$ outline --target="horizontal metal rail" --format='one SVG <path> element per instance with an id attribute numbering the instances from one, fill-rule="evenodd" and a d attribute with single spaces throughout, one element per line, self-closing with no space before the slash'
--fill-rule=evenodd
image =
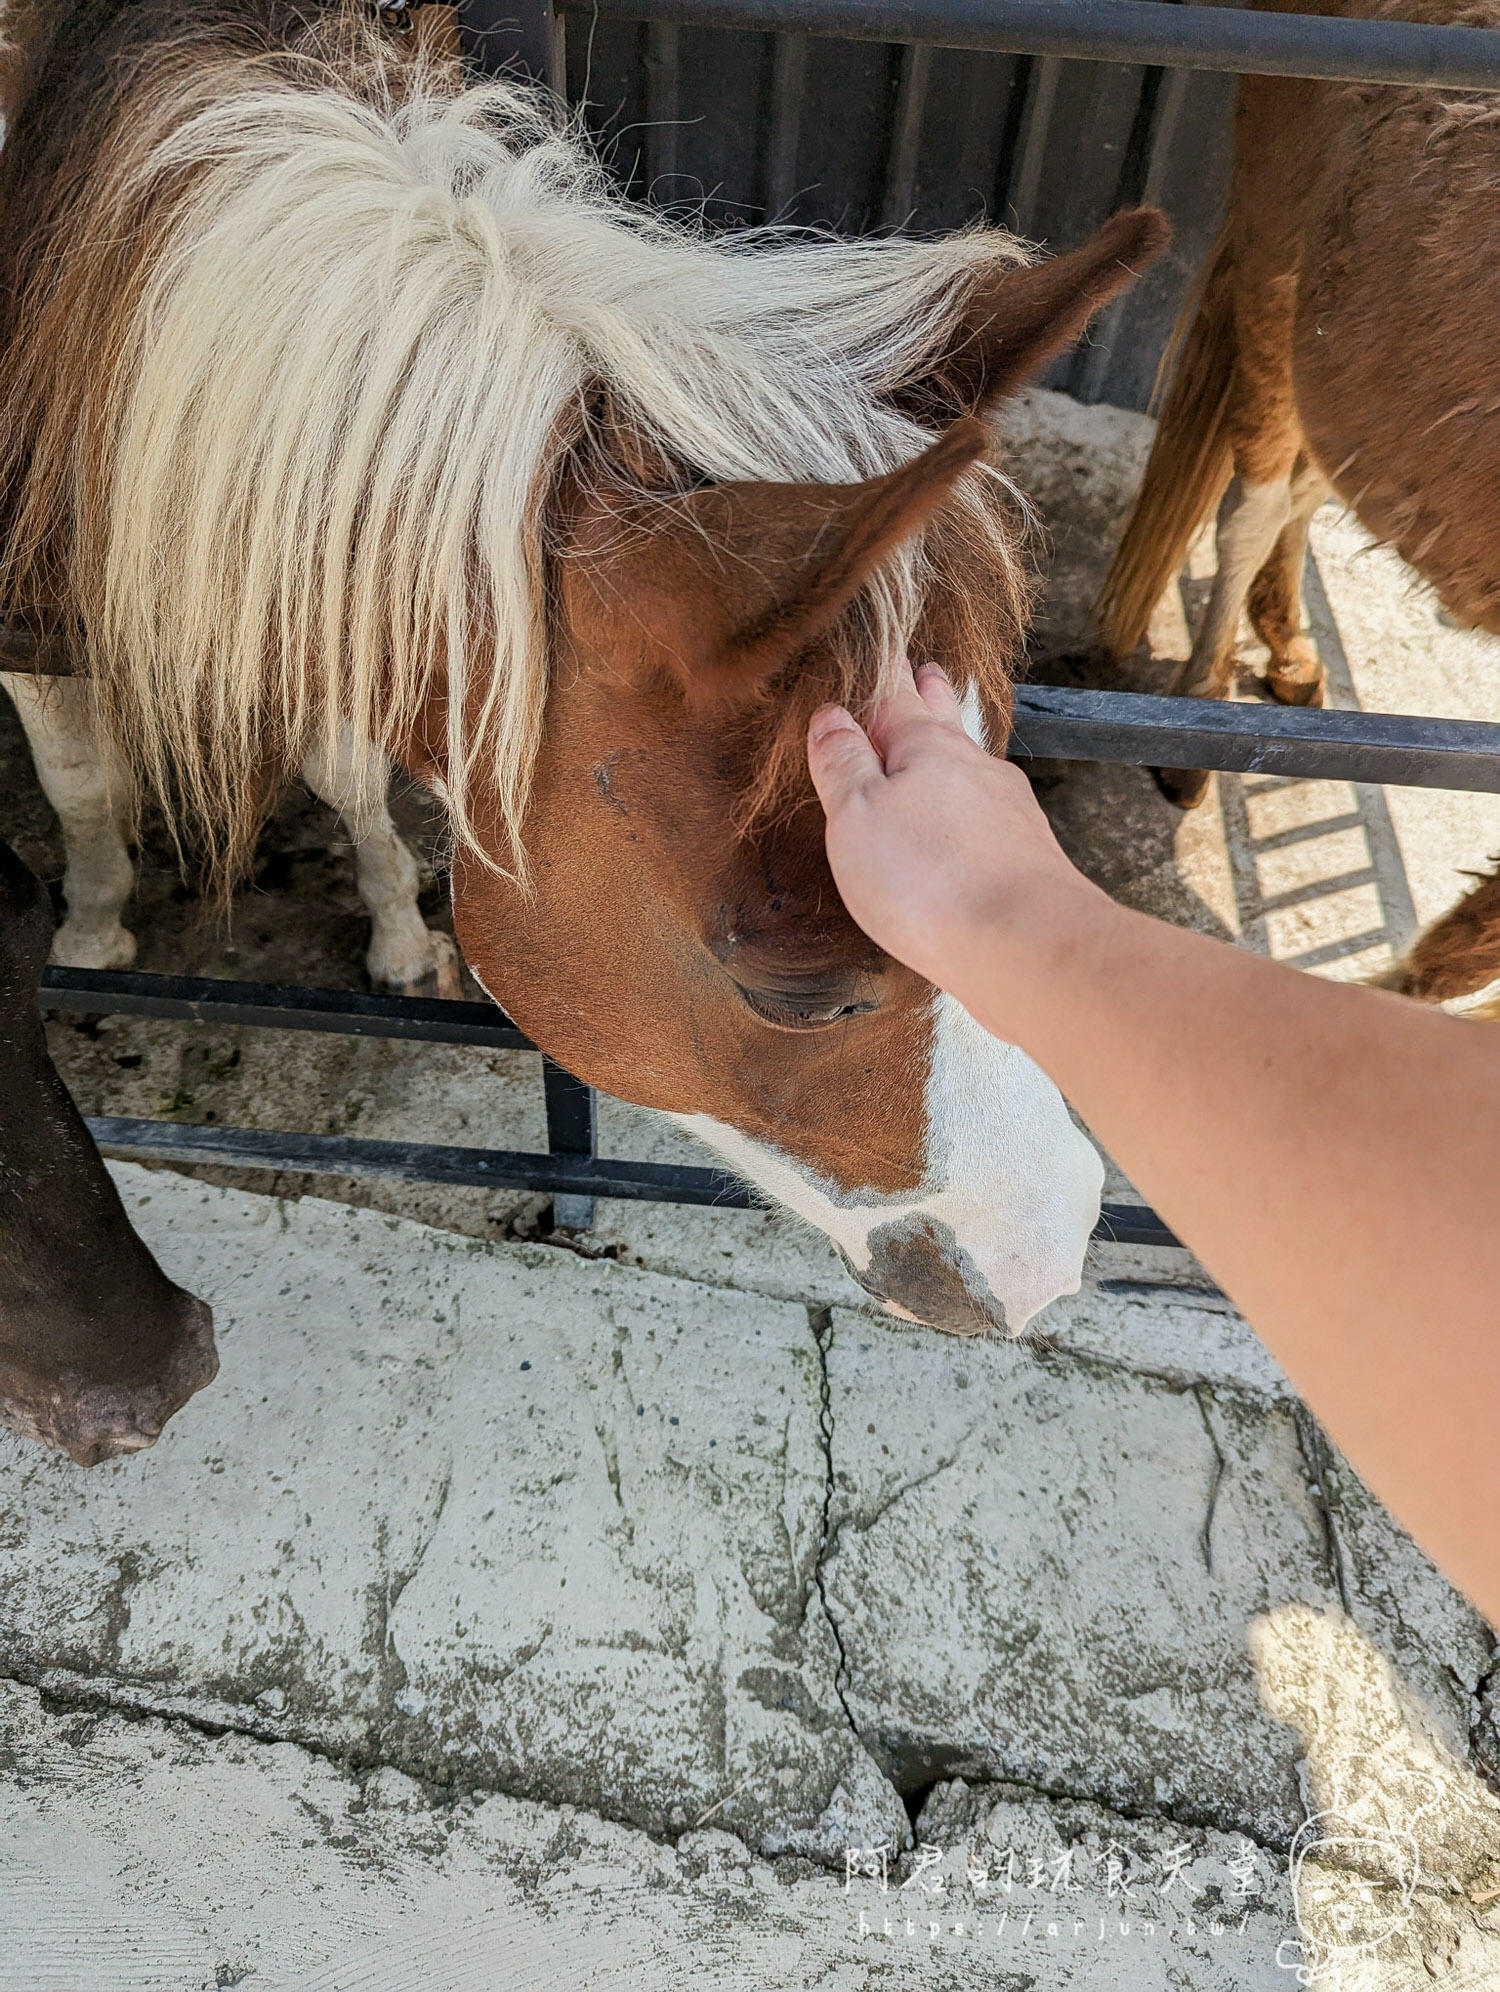
<path id="1" fill-rule="evenodd" d="M 543 1154 L 172 1123 L 146 1119 L 94 1116 L 85 1122 L 101 1150 L 141 1160 L 335 1175 L 353 1178 L 388 1178 L 548 1194 L 653 1201 L 738 1209 L 757 1207 L 759 1200 L 735 1177 L 716 1169 L 579 1156 L 566 1153 Z M 1125 1204 L 1105 1204 L 1094 1236 L 1116 1244 L 1176 1247 L 1180 1242 L 1149 1208 Z"/>
<path id="2" fill-rule="evenodd" d="M 1017 688 L 1012 754 L 1020 758 L 1087 760 L 1500 792 L 1500 726 L 1411 716 L 1318 711 L 1027 684 Z M 516 1190 L 554 1196 L 559 1211 L 587 1212 L 577 1200 L 598 1197 L 746 1208 L 757 1200 L 725 1171 L 599 1158 L 592 1153 L 592 1116 L 585 1091 L 555 1067 L 548 1072 L 550 1153 L 526 1153 L 107 1117 L 88 1122 L 101 1147 L 140 1159 L 359 1177 L 372 1176 Z M 538 1049 L 496 1005 L 148 974 L 49 968 L 39 997 L 44 1008 L 523 1050 Z M 1124 1245 L 1175 1246 L 1180 1242 L 1151 1210 L 1138 1205 L 1104 1205 L 1095 1237 Z"/>
<path id="3" fill-rule="evenodd" d="M 100 1149 L 145 1160 L 337 1175 L 352 1178 L 389 1178 L 557 1195 L 602 1196 L 631 1201 L 662 1201 L 729 1208 L 749 1208 L 755 1199 L 735 1177 L 715 1169 L 601 1158 L 564 1152 L 540 1153 L 323 1136 L 284 1131 L 196 1125 L 120 1117 L 86 1117 L 86 1123 Z"/>
<path id="4" fill-rule="evenodd" d="M 560 0 L 559 12 L 672 25 L 811 35 L 988 52 L 1077 58 L 1188 69 L 1279 75 L 1324 80 L 1500 92 L 1500 36 L 1484 28 L 1278 13 L 1148 0 Z"/>
<path id="5" fill-rule="evenodd" d="M 130 972 L 95 971 L 50 967 L 43 974 L 40 1000 L 44 1008 L 91 1014 L 128 1014 L 194 1022 L 285 1029 L 361 1037 L 390 1038 L 481 1046 L 493 1049 L 534 1050 L 538 1047 L 495 1005 L 485 1002 L 386 997 L 354 992 Z"/>
<path id="6" fill-rule="evenodd" d="M 1016 759 L 1059 759 L 1357 781 L 1383 785 L 1500 794 L 1500 724 L 1341 710 L 1318 710 L 1039 685 L 1017 686 L 1009 754 Z M 494 1004 L 410 998 L 162 975 L 48 968 L 42 986 L 48 1007 L 77 1012 L 113 1012 L 343 1034 L 472 1044 L 501 1049 L 537 1049 Z"/>
<path id="7" fill-rule="evenodd" d="M 1014 729 L 1009 750 L 1013 758 L 1061 759 L 1357 781 L 1500 794 L 1500 725 L 1402 715 L 1293 708 L 1026 684 L 1016 689 Z"/>

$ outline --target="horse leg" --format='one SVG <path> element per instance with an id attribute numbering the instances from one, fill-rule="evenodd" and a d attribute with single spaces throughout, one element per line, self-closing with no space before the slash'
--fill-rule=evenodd
<path id="1" fill-rule="evenodd" d="M 395 829 L 385 801 L 390 766 L 376 750 L 357 740 L 348 724 L 341 724 L 336 742 L 313 749 L 304 762 L 301 773 L 310 790 L 337 812 L 354 844 L 357 886 L 371 918 L 371 939 L 365 962 L 372 986 L 398 994 L 461 998 L 462 986 L 457 950 L 449 936 L 427 928 L 417 905 L 419 875 L 415 859 Z M 370 796 L 378 794 L 378 803 L 371 807 Z"/>
<path id="2" fill-rule="evenodd" d="M 1244 147 L 1246 121 L 1254 107 L 1242 98 L 1239 128 L 1241 147 L 1231 205 L 1235 361 L 1226 417 L 1235 471 L 1218 511 L 1216 527 L 1217 568 L 1208 607 L 1187 661 L 1178 670 L 1169 688 L 1174 695 L 1218 698 L 1228 690 L 1239 626 L 1252 586 L 1293 517 L 1293 475 L 1304 445 L 1292 386 L 1292 354 L 1297 285 L 1295 245 L 1259 197 L 1254 150 Z M 1210 777 L 1202 771 L 1161 770 L 1156 777 L 1165 794 L 1184 808 L 1196 806 L 1206 794 Z"/>
<path id="3" fill-rule="evenodd" d="M 1304 632 L 1303 579 L 1312 517 L 1332 489 L 1319 470 L 1304 459 L 1298 466 L 1291 483 L 1289 517 L 1269 557 L 1256 576 L 1250 591 L 1248 609 L 1252 625 L 1271 653 L 1266 676 L 1267 688 L 1275 699 L 1288 705 L 1323 706 L 1325 693 L 1324 666 L 1310 637 Z"/>
<path id="4" fill-rule="evenodd" d="M 1275 548 L 1291 516 L 1291 480 L 1253 485 L 1236 473 L 1221 504 L 1217 521 L 1216 547 L 1218 565 L 1207 610 L 1188 659 L 1177 670 L 1168 689 L 1175 696 L 1219 699 L 1228 688 L 1239 624 L 1254 579 Z M 1206 794 L 1210 774 L 1197 770 L 1165 769 L 1157 771 L 1157 782 L 1169 799 L 1185 809 L 1197 806 Z"/>
<path id="5" fill-rule="evenodd" d="M 137 943 L 120 918 L 134 885 L 134 871 L 124 835 L 124 814 L 132 790 L 129 775 L 98 728 L 92 689 L 84 679 L 3 672 L 0 676 L 26 731 L 39 782 L 61 825 L 66 864 L 63 888 L 67 915 L 53 938 L 52 961 L 62 966 L 91 969 L 125 969 L 136 960 Z"/>
<path id="6" fill-rule="evenodd" d="M 1291 486 L 1289 480 L 1253 485 L 1236 473 L 1220 505 L 1216 526 L 1217 567 L 1208 605 L 1188 659 L 1178 669 L 1169 688 L 1173 695 L 1202 698 L 1221 698 L 1228 689 L 1240 621 L 1255 578 L 1270 556 L 1291 516 Z"/>
<path id="7" fill-rule="evenodd" d="M 216 1373 L 210 1310 L 166 1278 L 128 1220 L 121 1198 L 48 1054 L 38 1006 L 38 987 L 52 938 L 52 914 L 47 891 L 7 846 L 0 842 L 0 1191 L 0 1425 L 63 1451 L 84 1466 L 153 1445 L 168 1418 Z"/>

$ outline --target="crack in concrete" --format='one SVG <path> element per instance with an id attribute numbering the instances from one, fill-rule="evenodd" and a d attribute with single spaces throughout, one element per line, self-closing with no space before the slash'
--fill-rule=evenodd
<path id="1" fill-rule="evenodd" d="M 1500 1798 L 1500 1754 L 1496 1754 L 1484 1733 L 1486 1722 L 1500 1737 L 1500 1711 L 1493 1713 L 1486 1710 L 1486 1698 L 1493 1686 L 1500 1690 L 1500 1643 L 1493 1648 L 1489 1664 L 1476 1680 L 1472 1692 L 1472 1710 L 1468 1730 L 1471 1760 L 1477 1773 L 1489 1789 Z M 1495 1630 L 1490 1628 L 1492 1639 Z"/>
<path id="2" fill-rule="evenodd" d="M 124 1637 L 131 1620 L 131 1593 L 143 1576 L 141 1559 L 134 1550 L 126 1550 L 118 1559 L 115 1576 L 105 1590 L 103 1598 L 104 1623 L 101 1640 L 105 1651 L 122 1665 Z"/>
<path id="3" fill-rule="evenodd" d="M 213 1742 L 227 1738 L 295 1749 L 357 1782 L 363 1798 L 370 1780 L 387 1771 L 395 1771 L 418 1788 L 434 1811 L 447 1812 L 492 1798 L 509 1802 L 555 1808 L 559 1802 L 516 1784 L 470 1780 L 457 1776 L 439 1781 L 403 1762 L 355 1747 L 339 1749 L 304 1735 L 292 1736 L 271 1725 L 215 1718 L 179 1708 L 152 1706 L 148 1697 L 132 1700 L 124 1683 L 80 1678 L 64 1685 L 46 1679 L 44 1672 L 13 1671 L 0 1674 L 0 1685 L 35 1691 L 43 1711 L 60 1718 L 75 1716 L 111 1717 L 132 1723 L 173 1725 Z M 656 1845 L 675 1848 L 682 1832 L 655 1830 L 625 1812 L 575 1805 L 571 1809 L 637 1834 Z M 755 1858 L 772 1864 L 776 1857 L 766 1854 L 729 1828 Z M 829 1862 L 827 1872 L 842 1874 L 842 1865 Z"/>
<path id="4" fill-rule="evenodd" d="M 848 1700 L 851 1660 L 842 1625 L 831 1605 L 825 1577 L 826 1565 L 836 1551 L 845 1517 L 835 1520 L 831 1511 L 835 1486 L 833 1451 L 834 1428 L 829 1361 L 833 1334 L 832 1308 L 808 1307 L 808 1319 L 819 1362 L 819 1435 L 824 1458 L 825 1482 L 819 1543 L 811 1576 L 837 1653 L 834 1687 L 851 1732 L 905 1804 L 902 1786 L 884 1768 L 890 1746 L 875 1753 L 862 1732 Z M 965 1781 L 971 1790 L 1007 1789 L 1039 1802 L 1087 1804 L 1122 1822 L 1168 1826 L 1244 1837 L 1266 1853 L 1285 1857 L 1290 1843 L 1267 1840 L 1241 1824 L 1193 1810 L 1170 1807 L 1129 1807 L 1096 1792 L 1008 1777 Z M 1205 1557 L 1212 1572 L 1210 1534 L 1216 1502 L 1229 1462 L 1209 1420 L 1201 1393 L 1213 1395 L 1207 1383 L 1174 1385 L 1162 1377 L 1175 1394 L 1193 1395 L 1215 1453 L 1216 1468 L 1204 1525 Z M 954 1464 L 956 1453 L 897 1489 L 858 1525 L 867 1529 L 904 1496 Z"/>
<path id="5" fill-rule="evenodd" d="M 78 1676 L 64 1685 L 48 1679 L 46 1670 L 16 1670 L 0 1675 L 0 1685 L 35 1691 L 44 1711 L 62 1718 L 74 1715 L 113 1717 L 133 1723 L 175 1725 L 213 1741 L 228 1738 L 297 1749 L 363 1784 L 368 1778 L 393 1769 L 419 1787 L 433 1805 L 444 1808 L 468 1798 L 490 1795 L 525 1798 L 527 1794 L 455 1780 L 441 1783 L 403 1764 L 352 1747 L 341 1751 L 307 1736 L 292 1736 L 274 1725 L 218 1719 L 176 1707 L 153 1706 L 148 1696 L 132 1699 L 125 1683 Z"/>
<path id="6" fill-rule="evenodd" d="M 826 1585 L 825 1566 L 835 1550 L 842 1523 L 832 1520 L 832 1506 L 835 1483 L 833 1453 L 833 1420 L 829 1359 L 833 1330 L 831 1307 L 808 1307 L 809 1326 L 817 1353 L 819 1388 L 819 1437 L 824 1463 L 825 1481 L 821 1510 L 819 1540 L 811 1575 L 837 1656 L 833 1686 L 852 1736 L 868 1752 L 868 1747 L 848 1702 L 846 1688 L 850 1673 L 848 1656 L 839 1620 L 833 1610 Z"/>
<path id="7" fill-rule="evenodd" d="M 1280 1392 L 1234 1376 L 1205 1377 L 1184 1369 L 1160 1368 L 1095 1349 L 1081 1349 L 1044 1332 L 1028 1329 L 1014 1339 L 997 1332 L 979 1339 L 1025 1349 L 1036 1358 L 1064 1367 L 1102 1374 L 1122 1374 L 1161 1384 L 1180 1394 L 1206 1387 L 1215 1393 L 1244 1397 L 1259 1405 L 1281 1403 L 1293 1394 L 1289 1388 Z M 611 1245 L 605 1253 L 580 1249 L 571 1239 L 556 1233 L 540 1237 L 505 1238 L 499 1241 L 507 1245 L 597 1260 L 605 1258 L 624 1267 L 706 1290 L 768 1300 L 779 1305 L 793 1305 L 791 1297 L 776 1288 L 731 1284 L 680 1268 L 667 1269 L 636 1260 L 613 1258 L 620 1248 Z M 1240 1318 L 1238 1310 L 1219 1293 L 1171 1283 L 1094 1281 L 1085 1284 L 1107 1294 L 1136 1285 L 1150 1293 L 1164 1292 L 1222 1317 Z M 836 1309 L 888 1331 L 890 1318 L 877 1304 L 863 1305 L 855 1296 L 821 1305 L 808 1305 L 809 1317 L 830 1317 Z"/>
<path id="8" fill-rule="evenodd" d="M 125 1683 L 93 1679 L 50 1684 L 42 1672 L 11 1671 L 0 1675 L 0 1685 L 35 1691 L 44 1711 L 60 1718 L 79 1715 L 116 1718 L 133 1723 L 174 1725 L 213 1742 L 228 1738 L 295 1749 L 353 1779 L 363 1791 L 371 1778 L 392 1769 L 418 1788 L 435 1811 L 443 1812 L 490 1798 L 525 1804 L 552 1806 L 557 1802 L 516 1784 L 452 1778 L 441 1782 L 388 1757 L 355 1748 L 340 1750 L 305 1736 L 292 1736 L 271 1725 L 215 1718 L 177 1708 L 152 1707 L 148 1699 L 130 1700 Z M 1012 1777 L 964 1779 L 970 1792 L 1016 1795 L 1045 1804 L 1086 1804 L 1121 1822 L 1193 1829 L 1243 1837 L 1267 1853 L 1285 1856 L 1289 1843 L 1268 1840 L 1240 1825 L 1175 1807 L 1130 1807 L 1094 1791 Z M 638 1834 L 654 1844 L 675 1849 L 684 1829 L 660 1832 L 619 1811 L 576 1805 L 571 1809 Z M 754 1858 L 773 1864 L 778 1857 L 766 1854 L 730 1827 Z M 825 1871 L 842 1877 L 842 1862 L 828 1861 Z M 850 1715 L 851 1731 L 864 1743 Z"/>
<path id="9" fill-rule="evenodd" d="M 1206 1385 L 1200 1384 L 1193 1390 L 1200 1416 L 1214 1456 L 1214 1464 L 1200 1536 L 1200 1542 L 1206 1573 L 1212 1576 L 1214 1572 L 1212 1534 L 1218 1500 L 1227 1469 L 1227 1459 L 1211 1419 L 1208 1406 L 1211 1394 Z"/>
<path id="10" fill-rule="evenodd" d="M 1298 1401 L 1291 1390 L 1271 1391 L 1243 1379 L 1195 1375 L 1186 1371 L 1140 1364 L 1101 1350 L 1081 1350 L 1027 1332 L 1012 1345 L 1028 1352 L 1039 1368 L 1066 1369 L 1102 1378 L 1124 1376 L 1159 1385 L 1172 1395 L 1183 1396 L 1205 1390 L 1215 1397 L 1245 1400 L 1258 1410 Z"/>
<path id="11" fill-rule="evenodd" d="M 450 1459 L 440 1487 L 432 1519 L 407 1568 L 395 1572 L 389 1569 L 388 1530 L 383 1520 L 377 1533 L 381 1560 L 386 1569 L 385 1583 L 377 1588 L 374 1600 L 370 1644 L 379 1679 L 381 1700 L 394 1706 L 396 1696 L 408 1685 L 407 1671 L 396 1647 L 391 1619 L 406 1589 L 415 1578 L 438 1533 L 452 1486 L 453 1470 Z"/>
<path id="12" fill-rule="evenodd" d="M 1325 1560 L 1345 1614 L 1352 1617 L 1351 1595 L 1346 1572 L 1344 1548 L 1336 1526 L 1334 1507 L 1328 1491 L 1328 1477 L 1331 1461 L 1326 1440 L 1311 1412 L 1298 1400 L 1293 1403 L 1293 1419 L 1309 1492 L 1322 1529 Z"/>
<path id="13" fill-rule="evenodd" d="M 848 1518 L 858 1533 L 866 1533 L 874 1527 L 904 1499 L 955 1465 L 965 1444 L 972 1435 L 972 1428 L 962 1435 L 954 1451 L 935 1462 L 929 1469 L 900 1484 L 890 1493 L 869 1509 Z"/>

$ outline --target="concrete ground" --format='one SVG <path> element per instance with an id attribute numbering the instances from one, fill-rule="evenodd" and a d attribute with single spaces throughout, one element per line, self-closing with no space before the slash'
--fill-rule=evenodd
<path id="1" fill-rule="evenodd" d="M 1360 1843 L 1330 1853 L 1319 1886 L 1357 1904 L 1386 1877 L 1372 1806 L 1399 1850 L 1416 1788 L 1433 1820 L 1383 1989 L 1429 1984 L 1432 1966 L 1499 1974 L 1500 1811 L 1473 1768 L 1495 1759 L 1489 1634 L 1325 1447 L 1284 1384 L 1241 1350 L 1248 1331 L 1223 1314 L 1203 1322 L 1209 1364 L 1165 1373 L 1000 1342 L 967 1343 L 526 1243 L 487 1243 L 313 1198 L 288 1202 L 119 1165 L 128 1208 L 169 1271 L 215 1304 L 224 1372 L 149 1454 L 88 1472 L 0 1437 L 0 1821 L 0 1986 L 38 1988 L 677 1986 L 688 1971 L 723 1987 L 1236 1988 L 1275 1983 L 1276 1946 L 1298 1941 L 1289 1860 L 1306 1811 L 1333 1806 L 1358 1752 Z M 1172 1298 L 1182 1358 L 1202 1303 Z"/>
<path id="2" fill-rule="evenodd" d="M 1180 1255 L 1107 1251 L 1034 1345 L 959 1342 L 873 1317 L 821 1242 L 779 1215 L 602 1206 L 593 1235 L 565 1242 L 537 1198 L 118 1168 L 128 1207 L 170 1273 L 214 1302 L 224 1370 L 147 1454 L 88 1472 L 0 1434 L 0 1992 L 320 1988 L 768 1987 L 1238 1992 L 1307 1980 L 1342 1991 L 1500 1985 L 1500 1673 L 1495 1639 L 1332 1452 L 1246 1327 Z M 1500 845 L 1497 801 L 1223 780 L 1206 809 L 1182 819 L 1137 770 L 1046 770 L 1048 806 L 1074 851 L 1120 895 L 1324 973 L 1365 973 Z M 541 1097 L 533 1058 L 101 1019 L 54 1023 L 57 1056 L 86 1108 L 455 1141 L 541 1145 Z M 346 861 L 321 810 L 289 797 L 226 937 L 148 837 L 138 915 L 144 966 L 311 982 L 357 982 L 361 930 Z M 1342 697 L 1397 709 L 1494 715 L 1500 650 L 1439 624 L 1423 591 L 1343 520 L 1323 517 L 1314 548 L 1343 653 Z M 1070 648 L 1150 432 L 1140 418 L 1034 394 L 1014 418 L 1015 465 L 1055 538 L 1044 651 Z M 58 852 L 11 732 L 0 738 L 8 833 L 54 877 Z M 613 1153 L 688 1154 L 682 1138 L 609 1106 L 604 1139 Z"/>

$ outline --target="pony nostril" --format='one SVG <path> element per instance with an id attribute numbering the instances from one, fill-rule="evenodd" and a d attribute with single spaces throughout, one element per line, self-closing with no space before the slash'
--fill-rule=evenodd
<path id="1" fill-rule="evenodd" d="M 892 1313 L 956 1334 L 980 1334 L 996 1329 L 1009 1332 L 1004 1307 L 957 1241 L 951 1227 L 923 1214 L 879 1227 L 868 1236 L 869 1261 L 861 1271 L 844 1253 L 845 1262 L 856 1281 Z"/>

